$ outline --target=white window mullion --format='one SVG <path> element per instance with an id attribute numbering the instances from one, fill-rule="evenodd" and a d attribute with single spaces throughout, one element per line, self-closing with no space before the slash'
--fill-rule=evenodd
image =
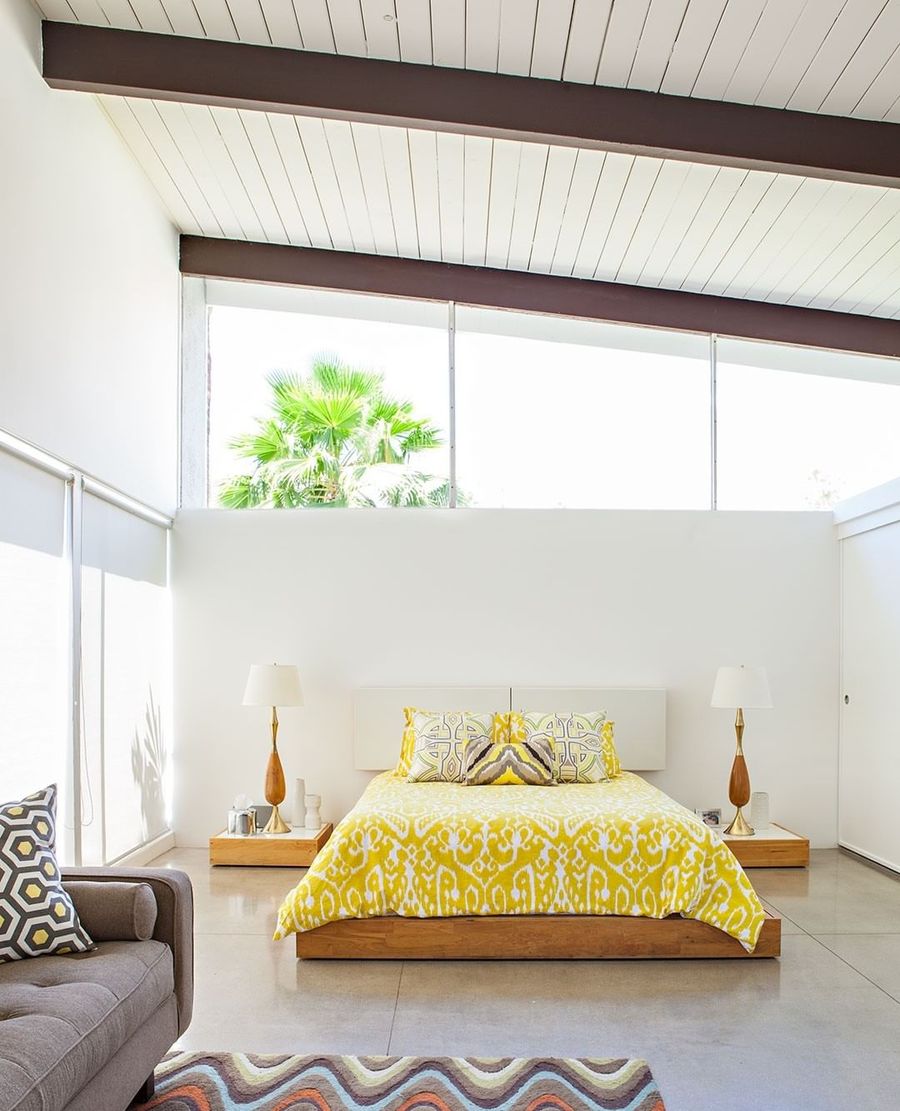
<path id="1" fill-rule="evenodd" d="M 710 478 L 711 482 L 710 497 L 710 508 L 715 511 L 718 507 L 718 484 L 717 480 L 718 456 L 717 380 L 717 335 L 713 333 L 709 338 L 710 400 Z"/>

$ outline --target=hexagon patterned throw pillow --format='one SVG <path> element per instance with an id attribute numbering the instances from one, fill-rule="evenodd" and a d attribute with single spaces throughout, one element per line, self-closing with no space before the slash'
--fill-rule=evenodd
<path id="1" fill-rule="evenodd" d="M 83 952 L 93 948 L 93 943 L 81 925 L 73 903 L 63 887 L 54 853 L 57 789 L 54 784 L 20 801 L 0 804 L 0 962 L 45 955 Z"/>

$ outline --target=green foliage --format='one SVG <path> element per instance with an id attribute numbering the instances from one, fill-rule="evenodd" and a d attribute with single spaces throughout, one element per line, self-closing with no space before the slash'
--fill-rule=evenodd
<path id="1" fill-rule="evenodd" d="M 442 445 L 439 430 L 425 419 L 416 417 L 411 402 L 395 400 L 384 393 L 382 375 L 346 366 L 334 357 L 317 357 L 307 377 L 275 371 L 268 379 L 272 394 L 270 417 L 256 421 L 256 430 L 232 440 L 230 446 L 241 459 L 251 461 L 250 469 L 227 480 L 219 490 L 219 503 L 229 508 L 336 506 L 340 507 L 449 505 L 449 482 L 414 467 L 413 457 Z"/>

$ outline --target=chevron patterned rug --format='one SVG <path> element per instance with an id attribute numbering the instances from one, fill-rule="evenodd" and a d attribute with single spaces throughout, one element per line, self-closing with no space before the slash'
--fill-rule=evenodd
<path id="1" fill-rule="evenodd" d="M 583 1111 L 607 1108 L 619 1111 L 664 1111 L 664 1101 L 645 1061 L 634 1059 L 587 1059 L 301 1056 L 224 1053 L 182 1053 L 169 1056 L 156 1070 L 156 1093 L 152 1100 L 139 1106 L 142 1111 L 364 1111 Z"/>

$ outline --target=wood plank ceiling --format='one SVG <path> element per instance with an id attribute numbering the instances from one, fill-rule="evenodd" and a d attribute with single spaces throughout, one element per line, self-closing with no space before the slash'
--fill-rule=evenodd
<path id="1" fill-rule="evenodd" d="M 151 178 L 180 229 L 188 233 L 529 270 L 887 316 L 900 316 L 900 190 L 596 151 L 266 113 L 104 96 L 101 103 Z"/>
<path id="2" fill-rule="evenodd" d="M 39 10 L 49 19 L 288 47 L 597 84 L 900 122 L 900 0 L 335 0 L 36 0 Z"/>
<path id="3" fill-rule="evenodd" d="M 156 187 L 179 229 L 187 233 L 387 254 L 619 281 L 900 318 L 900 190 L 573 148 L 231 109 L 103 96 L 103 106 Z M 212 0 L 39 0 L 48 18 L 579 81 L 900 122 L 900 0 L 468 0 Z"/>

